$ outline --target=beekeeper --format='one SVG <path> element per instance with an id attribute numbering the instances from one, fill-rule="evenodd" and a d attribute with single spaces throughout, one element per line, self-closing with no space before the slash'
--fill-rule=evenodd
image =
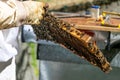
<path id="1" fill-rule="evenodd" d="M 23 1 L 23 2 L 12 0 L 0 0 L 0 80 L 16 80 L 15 73 L 16 75 L 15 66 L 15 55 L 17 55 L 18 51 L 18 45 L 19 45 L 17 41 L 18 41 L 19 29 L 20 28 L 15 26 L 20 26 L 22 24 L 40 24 L 40 21 L 43 17 L 44 12 L 45 14 L 45 6 L 46 6 L 45 4 L 41 2 L 31 1 Z"/>

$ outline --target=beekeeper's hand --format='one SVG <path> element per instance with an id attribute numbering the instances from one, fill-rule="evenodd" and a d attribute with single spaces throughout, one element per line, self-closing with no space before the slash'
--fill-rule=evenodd
<path id="1" fill-rule="evenodd" d="M 46 8 L 48 7 L 45 3 L 36 1 L 23 1 L 22 3 L 21 1 L 21 6 L 18 5 L 18 24 L 26 24 L 35 25 L 39 25 L 41 20 L 42 20 L 45 13 Z M 24 9 L 21 9 L 22 8 Z"/>
<path id="2" fill-rule="evenodd" d="M 7 29 L 13 27 L 19 26 L 23 24 L 38 25 L 40 24 L 40 22 L 42 19 L 48 6 L 44 3 L 43 2 L 31 1 L 24 1 L 8 0 L 0 0 L 0 30 L 3 29 Z"/>

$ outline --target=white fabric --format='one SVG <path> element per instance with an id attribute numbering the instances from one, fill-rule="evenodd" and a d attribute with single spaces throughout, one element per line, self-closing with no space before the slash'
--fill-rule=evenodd
<path id="1" fill-rule="evenodd" d="M 14 28 L 4 30 L 0 30 L 0 80 L 16 80 L 16 76 L 15 78 L 16 72 L 15 60 L 14 58 L 17 53 L 18 42 L 17 41 L 19 29 L 18 27 Z M 14 22 L 16 18 L 15 17 L 16 9 L 15 0 L 0 0 L 0 18 L 1 22 L 0 24 L 0 28 L 5 28 L 9 26 L 10 27 L 12 27 L 8 25 L 12 25 L 13 24 L 14 26 Z"/>
<path id="2" fill-rule="evenodd" d="M 8 29 L 0 31 L 0 62 L 8 61 L 10 58 L 14 57 L 17 53 L 17 49 L 15 47 L 19 46 L 18 45 L 16 41 L 17 41 L 18 31 L 19 33 L 19 28 L 10 28 L 12 29 Z"/>
<path id="3" fill-rule="evenodd" d="M 16 80 L 16 71 L 15 58 L 13 58 L 11 64 L 6 67 L 0 74 L 0 80 Z"/>
<path id="4" fill-rule="evenodd" d="M 0 63 L 3 63 L 1 64 L 6 66 L 0 66 L 0 69 L 3 69 L 0 74 L 0 80 L 17 80 L 15 79 L 16 73 L 15 75 L 16 71 L 15 64 L 15 59 L 14 58 L 17 53 L 18 41 L 17 43 L 18 39 L 19 31 L 19 27 L 16 27 L 14 28 L 3 30 L 0 31 Z M 11 59 L 12 58 L 13 58 L 10 64 L 8 65 L 4 65 L 8 63 L 7 61 Z"/>
<path id="5" fill-rule="evenodd" d="M 0 0 L 0 29 L 1 29 L 13 26 L 14 24 L 15 26 L 16 16 L 16 5 L 14 0 Z"/>

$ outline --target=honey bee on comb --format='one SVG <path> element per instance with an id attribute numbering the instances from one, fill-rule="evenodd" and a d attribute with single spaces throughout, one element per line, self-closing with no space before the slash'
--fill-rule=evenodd
<path id="1" fill-rule="evenodd" d="M 73 52 L 75 54 L 85 59 L 93 65 L 98 66 L 103 72 L 108 73 L 111 69 L 112 71 L 112 69 L 109 62 L 107 60 L 104 56 L 103 54 L 96 45 L 95 42 L 92 37 L 85 33 L 76 29 L 76 28 L 73 27 L 75 26 L 63 21 L 58 18 L 55 17 L 49 13 L 46 13 L 44 17 L 39 26 L 37 25 L 33 25 L 38 27 L 33 27 L 34 30 L 37 37 L 37 39 L 41 39 L 53 41 L 57 43 L 61 44 L 66 48 Z"/>

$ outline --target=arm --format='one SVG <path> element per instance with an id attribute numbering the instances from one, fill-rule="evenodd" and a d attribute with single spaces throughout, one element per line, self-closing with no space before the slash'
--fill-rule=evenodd
<path id="1" fill-rule="evenodd" d="M 44 6 L 45 8 L 45 4 L 41 2 L 33 1 L 25 1 L 21 2 L 21 1 L 8 0 L 6 1 L 0 1 L 0 29 L 7 29 L 12 27 L 19 26 L 22 24 L 40 24 L 40 21 L 43 17 L 43 15 L 45 11 Z"/>

